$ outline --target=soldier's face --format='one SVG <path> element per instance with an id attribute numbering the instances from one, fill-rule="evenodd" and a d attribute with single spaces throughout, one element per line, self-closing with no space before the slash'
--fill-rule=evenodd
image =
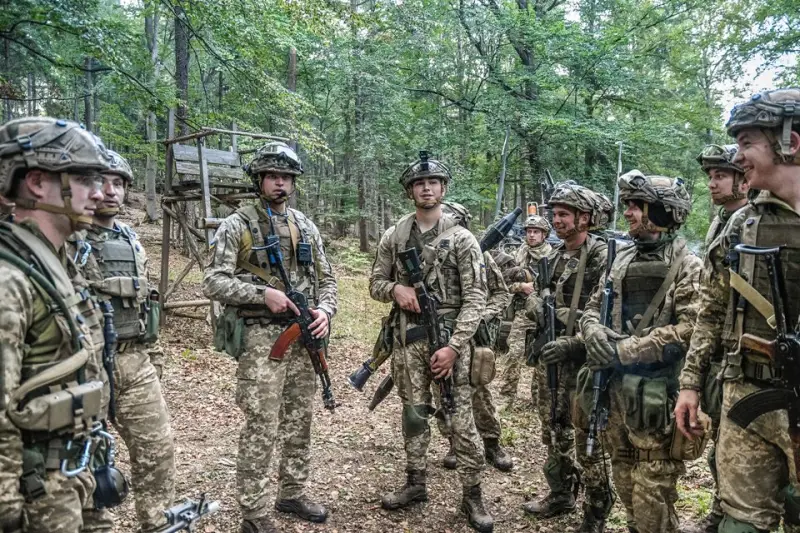
<path id="1" fill-rule="evenodd" d="M 272 203 L 283 203 L 294 190 L 294 177 L 288 174 L 272 173 L 262 173 L 261 182 L 262 196 Z"/>
<path id="2" fill-rule="evenodd" d="M 102 177 L 98 174 L 75 174 L 70 176 L 70 181 L 72 196 L 70 201 L 72 210 L 77 214 L 92 217 L 96 209 L 103 200 L 102 185 Z"/>
<path id="3" fill-rule="evenodd" d="M 570 236 L 583 231 L 588 227 L 589 217 L 588 213 L 579 213 L 566 206 L 556 205 L 552 208 L 553 218 L 553 227 L 557 235 L 561 239 L 565 239 Z"/>
<path id="4" fill-rule="evenodd" d="M 103 174 L 103 182 L 102 187 L 103 199 L 98 206 L 101 208 L 119 209 L 124 204 L 126 193 L 125 182 L 121 176 L 117 174 Z"/>
<path id="5" fill-rule="evenodd" d="M 442 181 L 437 178 L 425 178 L 413 182 L 410 191 L 413 200 L 417 208 L 430 209 L 441 203 L 444 193 L 444 187 Z"/>
<path id="6" fill-rule="evenodd" d="M 751 188 L 770 190 L 774 190 L 783 179 L 780 175 L 785 167 L 776 151 L 780 149 L 776 142 L 775 146 L 762 129 L 752 128 L 742 130 L 737 136 L 737 142 L 739 149 L 735 161 L 745 170 L 745 178 Z M 790 146 L 794 151 L 795 157 L 800 147 L 800 135 L 792 131 Z"/>
<path id="7" fill-rule="evenodd" d="M 629 199 L 626 203 L 626 208 L 623 214 L 624 217 L 629 226 L 629 235 L 634 238 L 641 238 L 649 233 L 646 229 L 647 222 L 644 218 L 644 212 L 635 201 Z"/>
<path id="8" fill-rule="evenodd" d="M 535 228 L 526 228 L 526 241 L 529 246 L 536 246 L 540 244 L 544 241 L 545 236 L 543 231 L 539 229 Z"/>

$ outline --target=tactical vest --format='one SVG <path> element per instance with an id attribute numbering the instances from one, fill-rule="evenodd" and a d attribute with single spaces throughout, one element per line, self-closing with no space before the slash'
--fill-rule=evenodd
<path id="1" fill-rule="evenodd" d="M 555 255 L 550 263 L 552 271 L 550 288 L 554 295 L 557 309 L 565 308 L 572 309 L 573 298 L 580 279 L 580 291 L 575 309 L 580 310 L 584 309 L 595 284 L 586 279 L 586 263 L 588 263 L 588 255 L 592 237 L 590 236 L 582 246 L 573 254 L 569 258 L 565 257 L 563 248 L 554 249 Z M 572 335 L 576 331 L 574 322 L 572 332 L 567 332 L 568 324 L 564 324 L 559 329 L 559 335 L 564 334 Z M 582 255 L 584 263 L 583 268 L 581 268 Z"/>
<path id="2" fill-rule="evenodd" d="M 740 229 L 741 243 L 766 247 L 783 246 L 780 253 L 785 281 L 787 297 L 785 304 L 789 327 L 793 327 L 800 313 L 800 232 L 797 223 L 798 218 L 794 215 L 789 218 L 779 216 L 779 209 L 768 204 L 756 205 L 756 211 L 749 214 Z M 742 333 L 750 333 L 768 340 L 775 339 L 776 333 L 767 323 L 765 318 L 751 304 L 745 304 L 743 315 L 737 320 L 743 311 L 733 308 L 735 302 L 741 297 L 732 292 L 722 336 L 723 341 L 730 347 L 735 347 Z M 747 281 L 763 296 L 772 303 L 771 289 L 765 260 L 750 254 L 740 254 L 739 259 L 741 276 Z M 737 331 L 739 319 L 742 322 L 741 331 Z"/>
<path id="3" fill-rule="evenodd" d="M 632 334 L 666 277 L 669 270 L 669 265 L 659 259 L 651 260 L 635 261 L 629 265 L 622 284 L 622 317 L 623 331 L 627 334 Z"/>
<path id="4" fill-rule="evenodd" d="M 114 325 L 119 342 L 143 340 L 146 328 L 148 296 L 149 288 L 147 279 L 144 277 L 143 266 L 138 264 L 134 246 L 135 236 L 129 228 L 123 226 L 118 235 L 112 235 L 105 239 L 91 242 L 92 250 L 102 276 L 102 280 L 90 280 L 92 287 L 108 298 L 114 310 Z"/>
<path id="5" fill-rule="evenodd" d="M 294 289 L 305 294 L 310 303 L 317 303 L 319 293 L 318 283 L 319 277 L 315 267 L 317 263 L 317 252 L 307 220 L 299 211 L 289 208 L 285 217 L 273 214 L 272 221 L 263 208 L 248 204 L 235 212 L 244 219 L 249 229 L 248 233 L 243 236 L 237 264 L 237 278 L 246 283 L 263 286 L 265 281 L 272 287 L 285 290 L 278 271 L 271 269 L 266 251 L 262 249 L 256 249 L 264 246 L 266 236 L 271 235 L 271 226 L 275 228 L 275 233 L 279 238 L 283 263 Z M 299 264 L 296 251 L 300 242 L 310 244 L 312 259 L 310 263 L 305 265 Z M 273 315 L 265 306 L 259 306 L 259 311 L 267 317 L 283 317 L 290 318 L 290 314 Z M 278 219 L 285 218 L 285 224 Z"/>
<path id="6" fill-rule="evenodd" d="M 37 282 L 34 274 L 27 274 L 37 292 L 33 304 L 31 324 L 25 334 L 20 386 L 11 393 L 7 410 L 9 418 L 21 431 L 26 448 L 52 442 L 46 454 L 47 469 L 58 469 L 61 457 L 58 437 L 84 435 L 105 417 L 104 378 L 96 345 L 88 339 L 102 343 L 101 314 L 87 288 L 76 291 L 67 271 L 60 260 L 38 236 L 20 225 L 0 221 L 0 248 L 3 252 L 21 259 L 33 271 L 40 273 L 56 293 L 60 302 L 54 299 L 45 286 Z M 82 337 L 76 340 L 72 333 L 73 327 Z M 68 317 L 61 312 L 62 306 L 67 309 Z"/>

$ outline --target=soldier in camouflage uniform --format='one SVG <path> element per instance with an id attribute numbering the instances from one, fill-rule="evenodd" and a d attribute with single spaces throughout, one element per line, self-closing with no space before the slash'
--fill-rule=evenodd
<path id="1" fill-rule="evenodd" d="M 502 472 L 513 469 L 513 460 L 500 445 L 501 425 L 488 384 L 476 385 L 472 401 L 476 428 L 483 440 L 486 461 Z M 475 336 L 476 350 L 480 348 L 491 352 L 485 352 L 484 356 L 494 361 L 495 356 L 492 350 L 500 319 L 509 304 L 510 296 L 501 272 L 488 250 L 482 255 L 486 269 L 488 297 L 484 314 Z M 452 202 L 443 202 L 443 212 L 456 219 L 457 223 L 468 229 L 471 216 L 465 206 Z M 443 421 L 440 417 L 437 421 L 440 432 L 449 439 L 449 450 L 442 463 L 445 468 L 453 470 L 457 467 L 454 439 Z"/>
<path id="2" fill-rule="evenodd" d="M 720 348 L 725 353 L 721 377 L 723 381 L 722 409 L 717 450 L 719 486 L 724 516 L 718 530 L 722 533 L 753 533 L 777 529 L 786 505 L 784 531 L 800 532 L 800 515 L 797 494 L 796 458 L 792 449 L 787 411 L 782 410 L 765 413 L 743 430 L 726 415 L 734 404 L 751 393 L 772 389 L 776 369 L 765 357 L 740 345 L 741 335 L 748 333 L 771 341 L 777 335 L 764 316 L 773 314 L 770 284 L 765 261 L 750 254 L 738 254 L 738 273 L 734 274 L 736 255 L 730 251 L 736 242 L 763 247 L 780 246 L 787 299 L 785 303 L 789 327 L 793 327 L 800 312 L 800 278 L 797 267 L 800 260 L 800 100 L 800 89 L 793 88 L 762 92 L 734 108 L 727 126 L 728 133 L 737 139 L 738 152 L 734 162 L 743 169 L 750 186 L 762 191 L 754 201 L 733 214 L 709 250 L 702 281 L 700 309 L 685 366 L 680 377 L 681 392 L 674 412 L 679 426 L 686 437 L 698 433 L 697 411 L 713 358 Z"/>
<path id="3" fill-rule="evenodd" d="M 517 251 L 514 261 L 515 266 L 504 271 L 504 278 L 513 296 L 507 312 L 512 321 L 511 330 L 508 341 L 509 348 L 506 352 L 501 379 L 500 395 L 505 399 L 504 409 L 510 408 L 515 400 L 522 367 L 525 356 L 525 340 L 533 326 L 523 312 L 525 301 L 534 289 L 534 279 L 536 275 L 539 260 L 550 253 L 552 249 L 551 245 L 545 240 L 551 230 L 550 224 L 545 217 L 534 215 L 527 218 L 524 225 L 526 236 L 525 242 Z M 531 383 L 531 395 L 534 407 L 538 405 L 538 367 L 531 361 L 533 372 Z"/>
<path id="4" fill-rule="evenodd" d="M 327 338 L 330 321 L 337 309 L 337 289 L 331 266 L 326 257 L 318 228 L 302 213 L 287 206 L 288 196 L 294 192 L 295 181 L 302 172 L 302 165 L 294 151 L 283 143 L 271 142 L 259 149 L 246 169 L 262 197 L 259 204 L 242 207 L 223 221 L 216 233 L 211 262 L 205 272 L 202 289 L 206 296 L 227 306 L 218 324 L 218 332 L 226 336 L 225 350 L 238 359 L 236 401 L 244 415 L 245 423 L 240 434 L 237 468 L 238 498 L 243 516 L 242 533 L 256 533 L 275 530 L 267 515 L 268 469 L 274 447 L 280 438 L 282 445 L 276 509 L 313 522 L 325 522 L 328 513 L 323 505 L 309 501 L 304 493 L 308 472 L 313 400 L 316 378 L 310 357 L 300 341 L 293 343 L 280 361 L 270 357 L 271 348 L 298 309 L 287 297 L 277 272 L 272 272 L 263 245 L 269 236 L 279 239 L 283 262 L 295 289 L 304 293 L 314 307 L 310 311 L 315 320 L 310 327 L 316 338 Z"/>
<path id="5" fill-rule="evenodd" d="M 626 206 L 625 216 L 635 243 L 618 251 L 611 269 L 613 288 L 612 330 L 600 324 L 601 289 L 592 295 L 581 320 L 581 329 L 585 340 L 589 366 L 593 370 L 615 367 L 608 386 L 610 401 L 608 425 L 602 436 L 606 450 L 611 453 L 615 489 L 626 509 L 629 531 L 641 533 L 670 533 L 679 531 L 675 508 L 677 479 L 684 471 L 683 460 L 670 453 L 674 428 L 669 415 L 677 389 L 677 380 L 695 320 L 701 260 L 688 251 L 686 241 L 674 233 L 686 219 L 691 206 L 688 195 L 680 180 L 658 176 L 645 176 L 636 169 L 619 178 L 620 199 Z"/>
<path id="6" fill-rule="evenodd" d="M 434 379 L 453 378 L 452 392 L 455 406 L 452 425 L 458 471 L 463 489 L 462 508 L 471 526 L 481 532 L 493 531 L 493 519 L 484 509 L 480 483 L 484 462 L 483 444 L 475 426 L 472 403 L 474 390 L 470 382 L 470 366 L 473 347 L 472 341 L 485 310 L 486 300 L 486 274 L 478 241 L 470 232 L 442 213 L 441 201 L 451 178 L 449 170 L 441 162 L 431 159 L 422 151 L 420 159 L 409 166 L 399 180 L 415 204 L 415 212 L 403 217 L 381 237 L 370 279 L 370 295 L 376 300 L 396 303 L 400 310 L 393 325 L 395 337 L 392 358 L 392 374 L 403 405 L 402 423 L 407 461 L 407 482 L 402 488 L 383 497 L 383 508 L 390 510 L 405 508 L 413 503 L 427 500 L 426 481 L 426 455 L 430 439 L 429 414 L 432 408 L 431 384 Z M 440 300 L 439 310 L 443 328 L 450 333 L 448 345 L 430 354 L 424 327 L 420 326 L 419 301 L 398 256 L 399 252 L 415 247 L 422 258 L 427 288 Z"/>
<path id="7" fill-rule="evenodd" d="M 68 241 L 67 250 L 76 260 L 98 299 L 109 302 L 114 312 L 113 319 L 118 341 L 114 366 L 114 422 L 130 453 L 133 489 L 136 497 L 136 513 L 143 532 L 153 531 L 167 523 L 163 511 L 171 506 L 174 496 L 175 474 L 174 447 L 168 412 L 159 381 L 163 364 L 163 352 L 156 343 L 159 318 L 158 293 L 150 283 L 147 257 L 144 249 L 131 228 L 116 219 L 133 178 L 132 171 L 127 161 L 110 149 L 111 170 L 103 173 L 103 201 L 95 212 L 94 223 L 87 231 L 74 234 Z"/>
<path id="8" fill-rule="evenodd" d="M 113 525 L 109 512 L 95 509 L 96 504 L 111 506 L 99 491 L 93 471 L 98 457 L 80 465 L 81 451 L 99 445 L 108 403 L 108 378 L 102 366 L 102 315 L 86 289 L 86 284 L 65 252 L 64 243 L 71 232 L 91 225 L 92 215 L 101 198 L 99 172 L 109 168 L 110 159 L 101 141 L 74 122 L 38 117 L 12 120 L 0 127 L 0 201 L 15 203 L 14 220 L 0 222 L 0 422 L 0 529 L 5 533 L 77 533 L 81 531 L 112 531 Z M 126 490 L 122 477 L 113 477 L 110 489 Z M 60 390 L 61 402 L 52 394 Z"/>
<path id="9" fill-rule="evenodd" d="M 582 339 L 576 335 L 578 321 L 591 293 L 597 285 L 605 269 L 607 247 L 605 242 L 589 233 L 601 220 L 597 199 L 592 191 L 573 182 L 566 182 L 556 186 L 548 203 L 553 213 L 553 225 L 558 236 L 563 242 L 555 246 L 548 256 L 551 274 L 550 289 L 555 298 L 556 318 L 556 340 L 546 344 L 541 351 L 541 364 L 556 365 L 558 370 L 558 398 L 556 420 L 550 420 L 551 393 L 548 387 L 547 372 L 539 372 L 539 403 L 538 410 L 542 428 L 542 436 L 548 455 L 543 471 L 551 492 L 540 500 L 526 503 L 523 508 L 526 512 L 545 518 L 573 511 L 581 475 L 586 489 L 583 520 L 579 532 L 603 531 L 604 517 L 600 510 L 608 508 L 611 497 L 600 453 L 596 450 L 591 457 L 586 455 L 586 441 L 588 420 L 574 420 L 572 414 L 577 384 L 577 373 L 585 361 L 585 350 Z M 540 287 L 537 279 L 537 289 L 526 301 L 526 313 L 534 326 L 539 326 L 536 335 L 544 335 L 541 292 L 544 287 Z"/>
<path id="10" fill-rule="evenodd" d="M 737 145 L 720 146 L 716 145 L 707 145 L 697 159 L 702 168 L 709 175 L 708 187 L 713 202 L 719 209 L 708 230 L 704 243 L 704 250 L 708 251 L 732 215 L 747 204 L 749 185 L 745 179 L 743 169 L 734 161 L 737 151 Z M 717 483 L 716 448 L 722 403 L 722 386 L 717 377 L 721 369 L 724 352 L 721 345 L 711 361 L 705 384 L 702 405 L 702 410 L 712 418 L 712 438 L 708 455 L 708 462 L 714 481 L 714 495 L 711 509 L 701 526 L 702 533 L 715 533 L 723 516 Z"/>

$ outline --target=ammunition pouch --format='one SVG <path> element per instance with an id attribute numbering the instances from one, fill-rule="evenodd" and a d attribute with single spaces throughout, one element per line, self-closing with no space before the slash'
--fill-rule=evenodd
<path id="1" fill-rule="evenodd" d="M 432 411 L 431 406 L 425 404 L 419 405 L 412 405 L 404 404 L 402 414 L 402 428 L 403 434 L 406 438 L 410 438 L 418 436 L 424 433 L 429 428 L 428 419 Z"/>
<path id="2" fill-rule="evenodd" d="M 218 351 L 226 353 L 236 360 L 240 358 L 244 351 L 245 323 L 245 319 L 240 316 L 236 307 L 227 306 L 217 319 L 216 328 L 214 336 L 214 349 Z"/>
<path id="3" fill-rule="evenodd" d="M 623 375 L 622 384 L 622 394 L 625 407 L 625 425 L 634 430 L 666 430 L 671 422 L 671 416 L 674 400 L 669 390 L 670 378 L 662 377 L 651 378 L 640 375 L 627 373 Z"/>
<path id="4" fill-rule="evenodd" d="M 494 378 L 496 374 L 495 353 L 487 346 L 475 346 L 471 351 L 470 374 L 470 384 L 475 387 L 487 386 Z"/>
<path id="5" fill-rule="evenodd" d="M 153 289 L 150 293 L 146 310 L 145 323 L 145 331 L 142 340 L 143 343 L 148 344 L 154 343 L 158 340 L 161 312 L 159 292 Z"/>
<path id="6" fill-rule="evenodd" d="M 705 376 L 702 389 L 701 400 L 701 407 L 702 411 L 709 415 L 712 420 L 720 420 L 722 407 L 722 382 L 719 378 L 719 374 L 722 368 L 722 361 L 712 361 Z"/>
<path id="7" fill-rule="evenodd" d="M 525 336 L 524 353 L 526 366 L 533 367 L 538 366 L 539 360 L 539 353 L 534 350 L 535 343 L 537 338 L 537 329 L 527 329 L 525 332 Z"/>
<path id="8" fill-rule="evenodd" d="M 495 345 L 497 350 L 502 353 L 506 353 L 510 350 L 510 346 L 508 344 L 508 339 L 510 335 L 512 327 L 513 322 L 508 320 L 502 320 L 500 324 Z"/>
<path id="9" fill-rule="evenodd" d="M 64 389 L 35 397 L 29 401 L 20 409 L 14 408 L 12 403 L 7 412 L 9 417 L 16 427 L 23 431 L 47 434 L 72 433 L 78 434 L 91 427 L 94 422 L 103 419 L 104 415 L 102 396 L 104 384 L 99 381 L 91 381 L 79 385 L 74 383 Z"/>
<path id="10" fill-rule="evenodd" d="M 703 434 L 700 438 L 689 439 L 684 436 L 682 432 L 675 427 L 672 431 L 672 436 L 670 446 L 670 457 L 675 460 L 682 461 L 693 461 L 702 457 L 705 448 L 711 436 L 712 428 L 711 418 L 702 411 L 698 413 L 698 420 L 701 424 L 703 428 Z"/>

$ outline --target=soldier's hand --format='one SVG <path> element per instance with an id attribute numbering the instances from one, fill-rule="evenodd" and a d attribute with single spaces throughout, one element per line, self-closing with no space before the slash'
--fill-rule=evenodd
<path id="1" fill-rule="evenodd" d="M 617 357 L 616 352 L 616 341 L 621 337 L 611 330 L 599 324 L 595 324 L 587 329 L 584 333 L 584 339 L 586 347 L 587 357 L 587 363 L 592 370 L 598 370 L 611 367 Z"/>
<path id="2" fill-rule="evenodd" d="M 557 364 L 566 361 L 575 355 L 583 352 L 583 343 L 578 339 L 574 337 L 560 337 L 553 341 L 549 342 L 543 346 L 540 356 L 540 360 L 546 364 Z"/>
<path id="3" fill-rule="evenodd" d="M 530 320 L 537 324 L 541 324 L 542 322 L 544 300 L 533 294 L 528 296 L 525 302 L 525 316 Z"/>
<path id="4" fill-rule="evenodd" d="M 522 283 L 520 286 L 522 293 L 523 293 L 527 296 L 529 296 L 534 290 L 534 286 L 532 282 L 527 282 L 529 283 Z"/>
<path id="5" fill-rule="evenodd" d="M 697 414 L 700 401 L 698 392 L 690 389 L 684 389 L 680 391 L 674 411 L 675 417 L 679 431 L 689 439 L 693 439 L 704 434 L 704 426 L 699 422 Z"/>
<path id="6" fill-rule="evenodd" d="M 417 298 L 416 292 L 413 287 L 407 287 L 396 283 L 392 292 L 393 298 L 403 310 L 410 311 L 417 313 L 421 312 Z"/>
<path id="7" fill-rule="evenodd" d="M 452 370 L 458 355 L 454 349 L 448 346 L 445 346 L 434 353 L 431 357 L 431 369 L 435 378 L 438 379 L 443 379 L 448 377 L 452 374 Z"/>
<path id="8" fill-rule="evenodd" d="M 322 338 L 326 337 L 329 331 L 329 319 L 326 312 L 316 309 L 310 308 L 309 311 L 314 320 L 308 327 L 315 338 Z"/>
<path id="9" fill-rule="evenodd" d="M 265 303 L 272 313 L 277 314 L 283 313 L 290 310 L 296 315 L 300 316 L 300 312 L 293 302 L 287 297 L 285 293 L 276 289 L 269 287 L 267 287 L 264 292 L 264 299 Z"/>

